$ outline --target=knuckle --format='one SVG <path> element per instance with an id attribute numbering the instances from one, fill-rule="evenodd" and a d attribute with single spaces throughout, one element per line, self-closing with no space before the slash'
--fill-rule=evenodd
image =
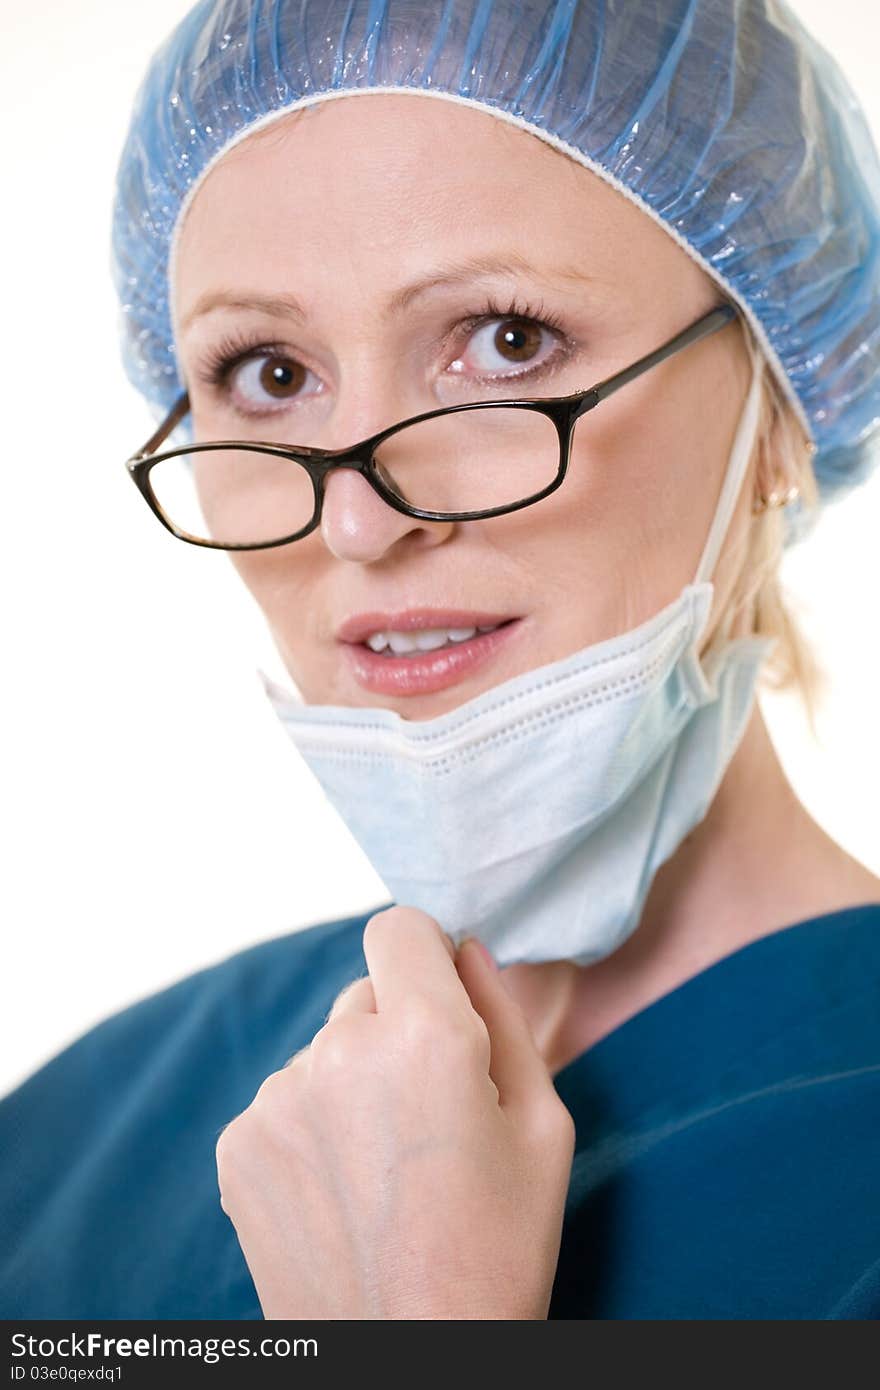
<path id="1" fill-rule="evenodd" d="M 242 1155 L 241 1130 L 238 1117 L 225 1126 L 218 1137 L 215 1147 L 215 1159 L 221 1192 L 228 1192 L 231 1180 L 240 1168 Z"/>
<path id="2" fill-rule="evenodd" d="M 310 1048 L 312 1069 L 317 1069 L 325 1082 L 334 1078 L 349 1076 L 355 1067 L 362 1049 L 362 1031 L 358 1025 L 359 1019 L 349 1016 L 343 1016 L 325 1024 L 315 1035 Z"/>
<path id="3" fill-rule="evenodd" d="M 372 979 L 368 973 L 364 973 L 349 982 L 340 992 L 339 998 L 345 998 L 352 994 L 365 993 L 371 991 L 373 986 Z"/>
<path id="4" fill-rule="evenodd" d="M 261 1083 L 249 1106 L 226 1127 L 220 1137 L 225 1155 L 237 1166 L 244 1164 L 250 1154 L 261 1146 L 271 1135 L 288 1127 L 294 1114 L 294 1109 L 299 1089 L 299 1076 L 294 1070 L 288 1066 L 269 1074 Z"/>
<path id="5" fill-rule="evenodd" d="M 226 1125 L 221 1132 L 217 1140 L 215 1147 L 215 1155 L 218 1165 L 224 1162 L 230 1151 L 232 1140 L 230 1137 L 230 1131 L 234 1122 L 232 1124 Z"/>
<path id="6" fill-rule="evenodd" d="M 463 1050 L 468 1058 L 488 1068 L 491 1057 L 491 1040 L 487 1024 L 476 1011 L 472 1009 L 470 1017 L 466 1017 L 462 1024 L 453 1034 L 456 1046 Z"/>
<path id="7" fill-rule="evenodd" d="M 397 1024 L 401 1041 L 407 1052 L 428 1053 L 437 1048 L 443 1025 L 443 1018 L 438 1016 L 438 1012 L 426 999 L 416 996 L 409 999 L 400 1009 Z"/>
<path id="8" fill-rule="evenodd" d="M 530 1108 L 528 1128 L 533 1141 L 540 1148 L 563 1154 L 573 1154 L 576 1135 L 575 1122 L 570 1112 L 555 1092 L 540 1097 Z"/>
<path id="9" fill-rule="evenodd" d="M 294 1067 L 305 1055 L 309 1049 L 309 1045 L 306 1044 L 289 1057 L 284 1064 L 284 1069 L 288 1069 Z"/>
<path id="10" fill-rule="evenodd" d="M 411 1059 L 417 1059 L 422 1066 L 436 1065 L 471 1066 L 475 1064 L 488 1066 L 491 1047 L 489 1033 L 485 1023 L 475 1010 L 453 1014 L 422 998 L 413 998 L 401 1012 L 399 1019 L 399 1034 L 406 1056 Z"/>
<path id="11" fill-rule="evenodd" d="M 251 1104 L 250 1110 L 255 1114 L 263 1117 L 267 1112 L 271 1113 L 283 1107 L 291 1091 L 293 1074 L 289 1068 L 283 1068 L 278 1071 L 270 1073 L 262 1082 Z"/>
<path id="12" fill-rule="evenodd" d="M 353 994 L 357 991 L 362 991 L 364 983 L 364 978 L 360 978 L 350 982 L 336 995 L 327 1017 L 329 1022 L 348 999 Z"/>
<path id="13" fill-rule="evenodd" d="M 573 1117 L 564 1105 L 560 1105 L 557 1116 L 557 1123 L 559 1131 L 559 1142 L 568 1150 L 569 1156 L 573 1154 L 576 1142 L 576 1125 Z"/>

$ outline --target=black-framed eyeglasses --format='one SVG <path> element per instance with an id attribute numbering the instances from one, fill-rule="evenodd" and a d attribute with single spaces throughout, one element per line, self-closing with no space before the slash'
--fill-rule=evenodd
<path id="1" fill-rule="evenodd" d="M 567 474 L 574 424 L 600 402 L 659 363 L 737 318 L 738 311 L 729 303 L 710 310 L 651 353 L 587 389 L 560 397 L 471 402 L 434 410 L 404 420 L 347 448 L 334 450 L 261 441 L 209 441 L 155 452 L 191 408 L 185 392 L 146 444 L 125 465 L 157 519 L 178 539 L 207 548 L 241 551 L 271 548 L 301 539 L 319 526 L 326 478 L 334 468 L 356 470 L 389 506 L 413 518 L 438 521 L 474 520 L 505 514 L 534 504 L 558 488 Z"/>

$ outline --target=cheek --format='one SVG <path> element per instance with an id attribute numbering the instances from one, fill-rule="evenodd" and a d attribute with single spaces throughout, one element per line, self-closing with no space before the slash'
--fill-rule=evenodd
<path id="1" fill-rule="evenodd" d="M 320 625 L 326 609 L 325 578 L 322 571 L 320 554 L 308 554 L 315 549 L 307 538 L 293 546 L 254 552 L 228 552 L 235 569 L 261 610 L 276 648 L 291 677 L 307 702 L 325 701 L 333 697 L 333 645 Z"/>
<path id="2" fill-rule="evenodd" d="M 654 545 L 668 534 L 671 519 L 679 513 L 674 460 L 656 430 L 637 428 L 619 411 L 617 419 L 609 408 L 604 417 L 586 415 L 574 428 L 567 474 L 560 488 L 548 498 L 522 514 L 533 532 L 533 544 L 547 551 L 549 572 L 560 566 L 594 582 L 599 580 L 632 551 Z"/>
<path id="3" fill-rule="evenodd" d="M 315 589 L 314 570 L 308 563 L 308 556 L 293 553 L 295 546 L 282 546 L 270 550 L 247 552 L 228 552 L 232 564 L 261 610 L 276 639 L 283 639 L 285 646 L 292 642 L 307 642 L 315 613 L 314 593 Z M 308 541 L 300 541 L 298 545 L 306 550 Z"/>
<path id="4" fill-rule="evenodd" d="M 720 484 L 720 467 L 708 470 L 705 462 L 719 449 L 679 420 L 642 411 L 635 420 L 629 406 L 612 411 L 610 400 L 575 425 L 568 471 L 560 488 L 544 501 L 505 519 L 503 548 L 530 574 L 538 603 L 554 613 L 554 621 L 579 624 L 581 641 L 600 640 L 650 617 L 675 598 L 694 577 Z"/>
<path id="5" fill-rule="evenodd" d="M 636 552 L 643 565 L 655 558 L 658 572 L 668 572 L 686 583 L 692 578 L 709 529 L 727 457 L 726 409 L 682 408 L 680 393 L 656 394 L 649 409 L 635 411 L 621 408 L 614 414 L 615 401 L 604 402 L 592 419 L 588 415 L 575 428 L 570 472 L 574 472 L 572 498 L 582 489 L 581 508 L 595 530 L 599 548 L 619 558 Z M 607 403 L 609 410 L 603 421 L 598 415 Z"/>

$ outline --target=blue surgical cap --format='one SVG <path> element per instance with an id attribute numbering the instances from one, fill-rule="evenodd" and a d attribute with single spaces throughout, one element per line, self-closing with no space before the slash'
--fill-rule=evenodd
<path id="1" fill-rule="evenodd" d="M 664 228 L 742 310 L 780 385 L 817 449 L 814 464 L 822 501 L 843 495 L 869 475 L 880 444 L 880 164 L 862 110 L 838 66 L 780 0 L 200 0 L 154 53 L 138 90 L 116 175 L 110 265 L 121 302 L 120 339 L 126 372 L 159 419 L 184 389 L 171 320 L 173 253 L 189 202 L 212 164 L 241 138 L 295 108 L 342 95 L 380 91 L 410 92 L 467 103 L 534 134 L 610 183 Z"/>

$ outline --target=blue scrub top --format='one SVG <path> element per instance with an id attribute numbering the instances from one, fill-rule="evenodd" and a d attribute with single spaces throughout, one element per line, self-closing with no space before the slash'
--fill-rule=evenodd
<path id="1" fill-rule="evenodd" d="M 553 1080 L 576 1122 L 577 1140 L 550 1317 L 630 1319 L 874 1318 L 880 1308 L 880 903 L 804 920 L 740 948 L 639 1012 L 567 1065 Z M 80 1038 L 0 1103 L 0 1318 L 259 1319 L 262 1311 L 231 1224 L 219 1206 L 214 1149 L 220 1129 L 251 1102 L 262 1080 L 312 1039 L 342 986 L 367 972 L 360 939 L 369 913 L 271 940 L 193 975 L 109 1019 Z"/>

